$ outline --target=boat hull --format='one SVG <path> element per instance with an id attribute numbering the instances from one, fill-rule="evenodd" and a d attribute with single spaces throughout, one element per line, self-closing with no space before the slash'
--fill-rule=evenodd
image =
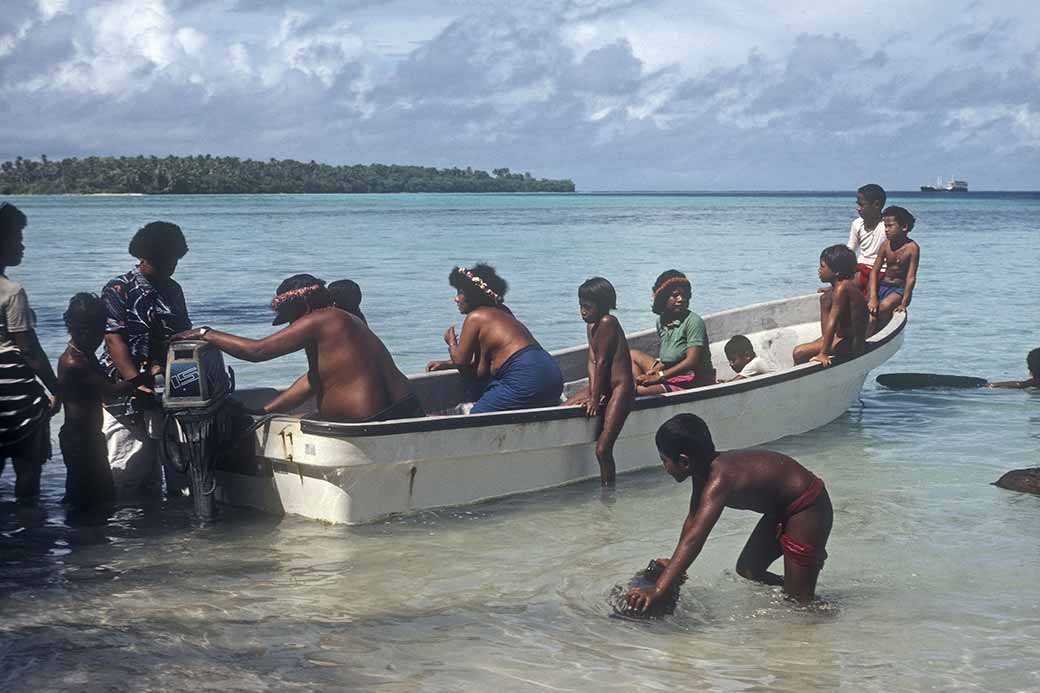
<path id="1" fill-rule="evenodd" d="M 579 407 L 555 407 L 497 414 L 434 417 L 376 424 L 338 424 L 303 420 L 288 416 L 270 420 L 236 456 L 222 461 L 218 471 L 218 498 L 227 503 L 256 507 L 269 512 L 294 514 L 330 523 L 361 524 L 392 515 L 470 503 L 597 478 L 600 470 L 594 454 L 597 421 L 585 418 Z M 839 417 L 857 398 L 868 373 L 893 355 L 902 344 L 905 315 L 900 315 L 877 337 L 868 353 L 825 369 L 812 363 L 732 383 L 638 399 L 614 448 L 618 474 L 660 464 L 652 441 L 659 425 L 675 414 L 689 412 L 705 418 L 720 449 L 752 446 L 814 429 Z M 817 296 L 808 296 L 705 317 L 711 335 L 749 334 L 757 348 L 789 353 L 794 344 L 819 335 Z M 585 360 L 584 348 L 554 353 L 566 375 Z M 655 336 L 642 332 L 631 339 L 639 346 Z M 719 365 L 722 341 L 712 344 Z"/>

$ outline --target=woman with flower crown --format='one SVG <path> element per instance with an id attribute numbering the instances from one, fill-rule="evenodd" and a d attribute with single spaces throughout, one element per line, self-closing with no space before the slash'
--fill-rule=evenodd
<path id="1" fill-rule="evenodd" d="M 448 283 L 457 290 L 455 301 L 459 311 L 466 316 L 460 335 L 456 335 L 454 326 L 448 327 L 444 336 L 450 360 L 430 362 L 426 368 L 431 371 L 454 368 L 479 382 L 487 382 L 470 413 L 475 414 L 499 411 L 558 406 L 563 387 L 562 375 L 556 362 L 538 343 L 524 324 L 520 322 L 504 304 L 507 284 L 490 265 L 478 264 L 471 268 L 457 267 L 450 272 Z"/>
<path id="2" fill-rule="evenodd" d="M 290 412 L 302 405 L 312 396 L 316 398 L 319 416 L 325 420 L 343 422 L 362 422 L 424 417 L 425 414 L 406 377 L 397 367 L 383 343 L 360 319 L 336 307 L 324 282 L 308 274 L 299 274 L 282 281 L 271 304 L 275 316 L 272 325 L 289 325 L 264 339 L 250 339 L 204 327 L 179 334 L 174 339 L 197 339 L 208 342 L 233 357 L 252 362 L 261 362 L 301 350 L 306 350 L 309 372 L 264 407 L 265 412 Z"/>

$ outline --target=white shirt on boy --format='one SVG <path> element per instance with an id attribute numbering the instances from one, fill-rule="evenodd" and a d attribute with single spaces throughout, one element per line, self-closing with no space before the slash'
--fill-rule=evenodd
<path id="1" fill-rule="evenodd" d="M 857 253 L 857 263 L 872 266 L 874 263 L 882 245 L 886 239 L 883 219 L 879 221 L 873 229 L 866 229 L 862 217 L 857 217 L 851 224 L 849 239 L 846 246 Z"/>

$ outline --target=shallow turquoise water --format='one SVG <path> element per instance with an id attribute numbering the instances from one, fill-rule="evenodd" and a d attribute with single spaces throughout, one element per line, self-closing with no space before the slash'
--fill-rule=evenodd
<path id="1" fill-rule="evenodd" d="M 673 548 L 689 493 L 656 470 L 624 476 L 612 497 L 587 484 L 353 529 L 231 510 L 218 528 L 194 528 L 185 503 L 127 505 L 106 525 L 68 523 L 59 503 L 65 473 L 58 457 L 45 470 L 45 496 L 37 507 L 13 505 L 10 470 L 0 480 L 0 684 L 6 690 L 105 687 L 147 689 L 210 685 L 241 690 L 345 687 L 392 690 L 645 688 L 918 690 L 931 689 L 1037 689 L 1040 654 L 1040 500 L 989 486 L 1004 470 L 1039 464 L 1040 394 L 1014 391 L 890 392 L 868 383 L 860 403 L 824 429 L 773 443 L 825 478 L 837 509 L 829 561 L 819 583 L 823 609 L 794 611 L 773 591 L 736 578 L 732 567 L 756 516 L 727 510 L 693 569 L 676 616 L 647 626 L 608 619 L 605 600 L 613 585 Z M 54 359 L 64 346 L 60 315 L 73 291 L 98 290 L 108 277 L 129 269 L 128 238 L 143 222 L 166 218 L 182 225 L 192 249 L 177 272 L 196 322 L 258 336 L 270 329 L 267 303 L 280 279 L 300 270 L 361 283 L 364 312 L 406 371 L 443 356 L 443 328 L 460 323 L 446 278 L 452 265 L 489 260 L 512 282 L 507 301 L 548 349 L 577 344 L 585 337 L 576 304 L 576 285 L 595 273 L 611 278 L 619 293 L 619 318 L 629 331 L 652 326 L 648 289 L 659 271 L 676 266 L 694 278 L 694 307 L 702 313 L 813 291 L 821 247 L 845 241 L 854 211 L 853 196 L 396 195 L 139 198 L 23 198 L 15 200 L 30 216 L 25 263 L 9 274 L 26 285 L 41 322 L 40 337 Z M 883 370 L 963 373 L 1001 379 L 1024 376 L 1024 353 L 1040 344 L 1035 328 L 1039 195 L 908 196 L 891 198 L 917 214 L 922 265 L 904 348 Z M 302 357 L 265 364 L 234 364 L 245 385 L 288 384 L 303 368 Z"/>

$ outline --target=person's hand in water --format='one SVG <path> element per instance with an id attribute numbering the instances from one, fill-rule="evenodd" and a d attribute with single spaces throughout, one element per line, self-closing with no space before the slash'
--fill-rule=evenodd
<path id="1" fill-rule="evenodd" d="M 637 587 L 633 587 L 629 591 L 626 597 L 626 601 L 629 608 L 643 612 L 650 611 L 653 604 L 660 596 L 654 588 L 646 589 Z"/>

